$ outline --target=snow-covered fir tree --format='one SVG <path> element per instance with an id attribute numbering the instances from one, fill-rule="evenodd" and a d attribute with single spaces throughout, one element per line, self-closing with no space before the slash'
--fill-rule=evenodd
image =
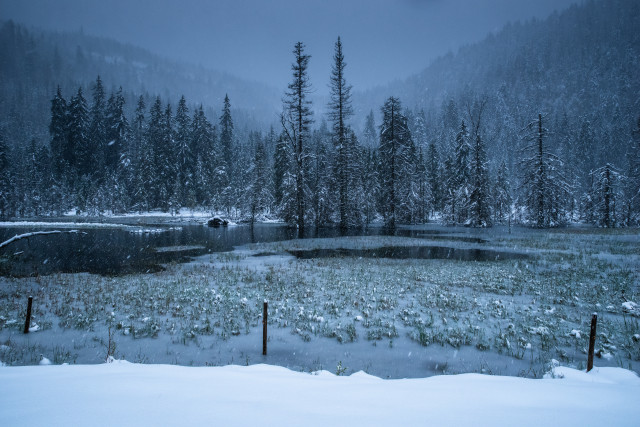
<path id="1" fill-rule="evenodd" d="M 78 176 L 82 175 L 86 175 L 92 172 L 92 165 L 93 153 L 90 148 L 88 138 L 88 131 L 89 121 L 87 104 L 83 94 L 82 87 L 79 87 L 76 95 L 72 97 L 68 105 L 67 139 L 63 152 L 63 157 L 65 161 L 70 167 L 66 174 L 68 181 L 73 188 L 73 183 Z"/>
<path id="2" fill-rule="evenodd" d="M 58 181 L 61 181 L 69 170 L 71 166 L 68 162 L 65 151 L 68 143 L 68 138 L 67 134 L 68 130 L 67 103 L 62 95 L 60 86 L 58 86 L 55 97 L 51 101 L 51 117 L 49 126 L 50 142 L 50 146 L 55 176 Z"/>
<path id="3" fill-rule="evenodd" d="M 624 222 L 624 185 L 625 177 L 617 168 L 609 163 L 591 172 L 593 179 L 593 186 L 590 196 L 591 203 L 590 208 L 594 211 L 589 217 L 596 225 L 607 228 L 617 227 Z"/>
<path id="4" fill-rule="evenodd" d="M 380 170 L 379 174 L 380 186 L 380 202 L 379 206 L 380 212 L 384 219 L 385 226 L 391 230 L 395 229 L 397 223 L 408 216 L 407 209 L 409 205 L 401 196 L 408 195 L 407 177 L 401 175 L 410 171 L 410 159 L 412 143 L 410 131 L 407 124 L 407 118 L 403 115 L 400 101 L 394 97 L 389 97 L 385 102 L 382 108 L 383 120 L 380 126 L 380 140 L 379 151 Z"/>
<path id="5" fill-rule="evenodd" d="M 462 119 L 459 130 L 455 138 L 455 143 L 453 156 L 449 160 L 448 170 L 446 175 L 443 214 L 446 222 L 452 224 L 461 224 L 465 222 L 468 217 L 470 187 L 471 183 L 470 168 L 470 162 L 469 158 L 471 149 L 469 142 L 469 133 L 465 121 Z"/>
<path id="6" fill-rule="evenodd" d="M 506 162 L 503 160 L 498 169 L 493 192 L 494 210 L 493 208 L 494 222 L 500 223 L 510 221 L 512 200 L 511 191 L 512 193 L 511 185 L 509 179 L 509 173 Z"/>
<path id="7" fill-rule="evenodd" d="M 232 189 L 233 180 L 239 178 L 235 175 L 233 162 L 234 158 L 233 154 L 234 144 L 234 126 L 232 117 L 229 96 L 225 95 L 223 106 L 222 113 L 219 119 L 220 133 L 219 143 L 221 155 L 217 166 L 222 182 L 220 182 L 222 193 L 222 203 L 228 213 L 230 212 L 234 195 Z"/>
<path id="8" fill-rule="evenodd" d="M 175 202 L 171 204 L 179 203 L 182 206 L 195 207 L 196 202 L 193 182 L 194 176 L 194 168 L 196 164 L 196 160 L 194 154 L 191 150 L 191 134 L 190 129 L 191 125 L 191 121 L 185 97 L 181 96 L 176 110 L 175 123 L 175 143 L 176 151 L 175 155 L 176 159 L 176 177 L 173 190 Z"/>
<path id="9" fill-rule="evenodd" d="M 101 78 L 98 76 L 95 83 L 92 88 L 92 103 L 89 112 L 89 125 L 86 149 L 83 153 L 83 163 L 82 174 L 90 175 L 99 181 L 103 180 L 105 175 L 105 156 L 107 148 L 106 106 L 105 91 Z"/>
<path id="10" fill-rule="evenodd" d="M 543 125 L 543 117 L 540 113 L 537 119 L 527 125 L 524 129 L 523 138 L 527 144 L 523 150 L 523 157 L 520 163 L 523 172 L 522 179 L 522 190 L 523 198 L 521 202 L 526 209 L 529 223 L 538 228 L 543 228 L 556 226 L 566 222 L 568 210 L 566 204 L 571 195 L 570 187 L 563 172 L 564 162 L 558 156 L 551 152 L 545 144 L 549 131 Z"/>

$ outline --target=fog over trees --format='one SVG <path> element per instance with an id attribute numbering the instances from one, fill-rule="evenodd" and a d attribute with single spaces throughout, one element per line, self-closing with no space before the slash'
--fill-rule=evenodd
<path id="1" fill-rule="evenodd" d="M 290 85 L 280 94 L 269 87 L 162 59 L 138 48 L 80 34 L 50 34 L 7 21 L 0 27 L 0 141 L 0 217 L 5 218 L 60 215 L 71 210 L 90 215 L 158 210 L 175 213 L 182 208 L 201 209 L 243 220 L 282 219 L 303 232 L 316 227 L 335 226 L 344 231 L 378 222 L 390 227 L 431 221 L 476 227 L 517 222 L 535 227 L 552 227 L 580 221 L 607 228 L 640 225 L 640 7 L 634 0 L 588 1 L 544 19 L 509 25 L 482 41 L 440 58 L 414 77 L 363 92 L 350 85 L 349 46 L 336 35 L 331 70 L 323 81 L 329 88 L 328 101 L 314 95 L 308 71 L 314 55 L 302 41 L 292 41 Z"/>

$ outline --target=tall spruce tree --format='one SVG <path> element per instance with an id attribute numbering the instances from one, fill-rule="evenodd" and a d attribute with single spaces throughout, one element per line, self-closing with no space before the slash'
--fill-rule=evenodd
<path id="1" fill-rule="evenodd" d="M 403 173 L 407 172 L 409 149 L 412 144 L 410 132 L 407 123 L 407 118 L 403 115 L 400 101 L 394 97 L 389 97 L 385 102 L 382 108 L 383 120 L 380 126 L 380 140 L 379 151 L 380 171 L 379 175 L 380 183 L 380 209 L 386 227 L 391 230 L 395 229 L 397 222 L 405 216 L 401 205 L 407 201 L 402 199 L 403 193 Z"/>
<path id="2" fill-rule="evenodd" d="M 125 104 L 125 100 L 121 86 L 116 93 L 111 95 L 107 101 L 106 114 L 106 143 L 104 147 L 104 161 L 107 175 L 111 175 L 117 172 L 119 163 L 123 155 L 127 156 L 130 154 L 125 152 L 128 144 L 127 139 L 129 132 L 129 124 L 124 111 Z"/>
<path id="3" fill-rule="evenodd" d="M 191 121 L 188 114 L 189 113 L 184 95 L 182 96 L 177 106 L 175 119 L 176 173 L 176 177 L 173 191 L 175 200 L 174 204 L 178 203 L 183 206 L 187 206 L 193 208 L 195 204 L 194 192 L 191 190 L 193 177 L 193 169 L 196 163 L 194 155 L 191 150 L 191 137 L 190 132 Z"/>
<path id="4" fill-rule="evenodd" d="M 220 168 L 221 178 L 225 178 L 222 184 L 223 194 L 223 204 L 228 213 L 230 212 L 233 196 L 233 192 L 231 186 L 234 179 L 233 151 L 234 127 L 230 109 L 230 101 L 228 95 L 225 95 L 222 112 L 219 120 L 220 132 L 220 144 L 222 157 L 221 158 Z"/>
<path id="5" fill-rule="evenodd" d="M 144 198 L 148 209 L 159 207 L 162 190 L 162 184 L 164 180 L 163 172 L 165 168 L 162 146 L 164 141 L 164 116 L 161 98 L 157 96 L 149 112 L 149 118 L 146 133 L 145 151 L 143 160 L 144 194 Z"/>
<path id="6" fill-rule="evenodd" d="M 63 156 L 66 163 L 71 167 L 67 174 L 68 182 L 73 182 L 77 176 L 90 174 L 92 171 L 92 151 L 89 144 L 88 131 L 89 121 L 87 104 L 83 94 L 82 87 L 79 87 L 76 95 L 72 97 L 68 106 L 67 142 L 63 152 Z"/>
<path id="7" fill-rule="evenodd" d="M 213 211 L 219 207 L 218 200 L 219 189 L 222 183 L 218 182 L 222 174 L 217 169 L 216 164 L 221 156 L 216 153 L 216 140 L 215 129 L 206 117 L 202 104 L 194 113 L 191 125 L 191 150 L 195 159 L 194 178 L 193 191 L 195 195 L 196 203 L 200 205 L 210 205 Z"/>
<path id="8" fill-rule="evenodd" d="M 49 127 L 51 153 L 54 164 L 54 172 L 57 180 L 61 180 L 68 170 L 70 166 L 66 161 L 64 152 L 67 142 L 68 121 L 67 112 L 67 103 L 62 95 L 60 86 L 58 86 L 56 93 L 51 102 L 51 119 Z"/>
<path id="9" fill-rule="evenodd" d="M 103 179 L 105 175 L 105 160 L 104 156 L 107 149 L 106 105 L 105 92 L 100 76 L 98 76 L 92 90 L 92 102 L 89 114 L 90 119 L 87 143 L 88 153 L 85 153 L 83 164 L 83 174 L 91 175 L 99 180 Z"/>
<path id="10" fill-rule="evenodd" d="M 471 183 L 470 164 L 470 159 L 471 147 L 469 143 L 469 133 L 465 121 L 462 119 L 459 130 L 455 138 L 454 152 L 449 167 L 449 172 L 447 176 L 446 187 L 445 204 L 444 208 L 446 221 L 452 224 L 458 224 L 465 223 L 468 217 L 469 199 Z"/>
<path id="11" fill-rule="evenodd" d="M 489 176 L 486 153 L 483 140 L 480 134 L 477 132 L 474 145 L 472 146 L 471 165 L 470 163 L 472 179 L 471 184 L 472 184 L 469 199 L 470 204 L 469 209 L 469 222 L 471 226 L 478 227 L 488 227 L 492 226 L 492 221 L 489 182 Z"/>
<path id="12" fill-rule="evenodd" d="M 132 208 L 140 211 L 149 209 L 148 188 L 148 183 L 152 170 L 152 154 L 150 145 L 147 138 L 147 126 L 145 116 L 146 107 L 144 98 L 141 94 L 138 99 L 135 112 L 132 121 L 132 134 L 130 143 L 128 146 L 128 156 L 131 160 L 131 170 L 129 174 L 130 186 L 129 194 L 132 201 Z"/>
<path id="13" fill-rule="evenodd" d="M 307 72 L 310 56 L 304 53 L 304 46 L 303 42 L 297 42 L 293 50 L 294 61 L 291 67 L 293 76 L 292 82 L 288 85 L 288 89 L 285 95 L 283 111 L 281 115 L 281 122 L 285 139 L 292 149 L 293 157 L 293 167 L 292 176 L 295 177 L 295 198 L 296 210 L 295 217 L 299 238 L 304 236 L 307 195 L 305 189 L 306 185 L 305 172 L 306 165 L 305 152 L 305 146 L 309 138 L 312 119 L 311 102 L 308 98 L 311 88 Z"/>
<path id="14" fill-rule="evenodd" d="M 351 164 L 352 160 L 350 154 L 354 153 L 354 147 L 350 146 L 352 142 L 349 138 L 350 131 L 347 121 L 353 113 L 351 102 L 351 86 L 346 84 L 344 72 L 346 64 L 342 50 L 342 44 L 339 36 L 335 46 L 330 82 L 330 98 L 328 115 L 332 125 L 332 139 L 334 144 L 335 162 L 335 180 L 337 184 L 339 223 L 340 231 L 345 232 L 349 225 L 349 216 L 355 214 L 348 209 L 349 204 L 348 200 Z"/>

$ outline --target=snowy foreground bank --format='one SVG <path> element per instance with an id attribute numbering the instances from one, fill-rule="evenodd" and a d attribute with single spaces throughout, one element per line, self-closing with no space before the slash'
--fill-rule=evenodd
<path id="1" fill-rule="evenodd" d="M 392 425 L 563 425 L 638 425 L 640 418 L 640 378 L 633 372 L 618 368 L 596 368 L 589 373 L 561 367 L 539 380 L 472 374 L 433 377 L 421 379 L 384 380 L 359 372 L 347 377 L 334 375 L 326 371 L 313 374 L 294 372 L 281 367 L 266 365 L 211 367 L 185 367 L 165 365 L 146 365 L 117 361 L 111 364 L 13 367 L 0 367 L 0 426 L 32 425 L 63 426 L 81 425 L 130 426 L 159 425 L 277 425 L 281 426 Z"/>

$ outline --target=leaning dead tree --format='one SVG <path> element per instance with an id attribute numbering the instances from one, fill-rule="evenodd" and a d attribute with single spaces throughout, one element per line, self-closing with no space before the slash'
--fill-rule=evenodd
<path id="1" fill-rule="evenodd" d="M 71 233 L 78 234 L 78 233 L 87 234 L 76 230 L 60 231 L 62 230 L 53 230 L 51 231 L 42 231 L 26 233 L 15 236 L 1 243 L 0 244 L 0 249 L 5 247 L 17 241 L 40 235 L 47 235 L 67 233 Z"/>

